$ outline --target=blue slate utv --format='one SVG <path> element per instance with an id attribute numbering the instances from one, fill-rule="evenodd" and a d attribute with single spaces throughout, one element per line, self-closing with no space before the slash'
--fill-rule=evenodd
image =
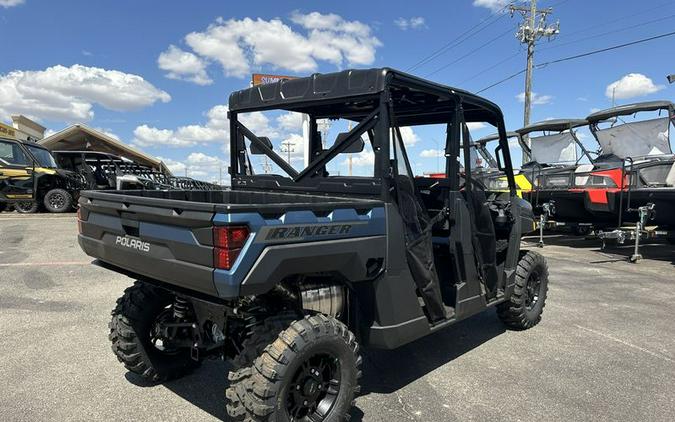
<path id="1" fill-rule="evenodd" d="M 539 323 L 547 292 L 547 266 L 541 255 L 519 249 L 521 235 L 534 229 L 531 205 L 517 197 L 502 112 L 496 105 L 472 94 L 389 69 L 343 71 L 261 85 L 232 93 L 229 103 L 231 189 L 208 191 L 149 191 L 84 192 L 79 202 L 79 244 L 97 264 L 139 280 L 125 291 L 112 312 L 110 335 L 113 352 L 129 371 L 157 382 L 189 373 L 206 357 L 226 357 L 233 363 L 225 396 L 227 411 L 234 421 L 335 421 L 347 419 L 359 386 L 361 360 L 359 346 L 391 349 L 413 341 L 487 309 L 495 308 L 499 317 L 512 329 L 527 329 Z M 498 165 L 507 177 L 510 192 L 488 192 L 471 174 L 470 129 L 475 121 L 495 127 L 499 134 Z M 254 133 L 256 117 L 270 112 L 282 117 L 295 113 L 302 116 L 308 145 L 303 169 L 294 167 L 288 141 L 281 155 L 267 133 Z M 444 177 L 414 177 L 403 134 L 411 135 L 410 126 L 421 138 L 427 129 L 439 129 L 444 140 Z M 370 173 L 358 176 L 336 174 L 337 167 L 357 159 Z M 345 130 L 332 138 L 318 129 L 327 119 Z"/>

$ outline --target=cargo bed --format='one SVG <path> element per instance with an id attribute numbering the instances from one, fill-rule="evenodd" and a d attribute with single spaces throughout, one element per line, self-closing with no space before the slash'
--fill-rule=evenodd
<path id="1" fill-rule="evenodd" d="M 324 224 L 329 226 L 357 222 L 352 235 L 363 233 L 368 235 L 366 222 L 372 222 L 371 211 L 377 208 L 378 227 L 384 224 L 382 201 L 307 194 L 293 194 L 252 191 L 167 191 L 133 190 L 129 191 L 84 191 L 79 201 L 79 243 L 87 254 L 136 278 L 145 278 L 220 297 L 239 295 L 239 285 L 265 246 L 258 242 L 239 258 L 230 271 L 214 270 L 214 250 L 213 227 L 217 225 L 240 224 L 251 228 L 251 241 L 264 226 L 308 224 Z"/>

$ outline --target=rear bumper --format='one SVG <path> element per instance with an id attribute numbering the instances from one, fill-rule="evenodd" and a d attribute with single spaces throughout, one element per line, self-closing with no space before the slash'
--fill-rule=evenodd
<path id="1" fill-rule="evenodd" d="M 120 247 L 114 247 L 103 241 L 79 234 L 78 243 L 86 254 L 107 263 L 124 269 L 132 273 L 210 295 L 218 296 L 213 280 L 213 268 L 174 259 L 168 251 L 160 257 L 145 254 L 141 251 Z"/>

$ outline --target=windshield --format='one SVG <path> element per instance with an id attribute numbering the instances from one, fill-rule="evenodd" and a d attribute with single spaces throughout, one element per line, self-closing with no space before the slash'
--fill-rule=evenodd
<path id="1" fill-rule="evenodd" d="M 577 153 L 575 141 L 573 135 L 569 132 L 555 134 L 536 137 L 530 137 L 531 154 L 532 160 L 542 164 L 552 164 L 577 163 Z"/>
<path id="2" fill-rule="evenodd" d="M 52 168 L 57 168 L 57 164 L 52 156 L 49 151 L 43 148 L 31 145 L 26 145 L 30 152 L 35 158 L 38 162 L 41 167 Z"/>
<path id="3" fill-rule="evenodd" d="M 667 155 L 672 154 L 669 138 L 669 117 L 649 120 L 630 122 L 617 125 L 609 128 L 596 130 L 595 135 L 601 147 L 603 154 L 613 154 L 620 158 L 662 155 Z"/>

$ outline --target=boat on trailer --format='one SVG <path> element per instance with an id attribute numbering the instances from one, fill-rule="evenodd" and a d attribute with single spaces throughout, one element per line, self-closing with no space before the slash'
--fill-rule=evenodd
<path id="1" fill-rule="evenodd" d="M 617 188 L 605 189 L 604 196 L 600 192 L 593 193 L 598 200 L 589 207 L 589 211 L 596 214 L 612 213 L 616 219 L 616 226 L 620 227 L 625 223 L 637 223 L 641 217 L 641 211 L 650 208 L 649 223 L 662 229 L 672 231 L 675 227 L 675 160 L 670 141 L 670 127 L 675 124 L 675 105 L 669 101 L 650 101 L 619 106 L 596 112 L 587 117 L 592 134 L 600 146 L 600 154 L 594 161 L 595 165 L 605 167 L 604 175 L 616 182 Z M 658 113 L 658 118 L 637 119 L 638 115 L 643 116 L 647 112 Z M 632 122 L 624 120 L 629 116 L 633 116 Z"/>
<path id="2" fill-rule="evenodd" d="M 521 172 L 531 183 L 532 189 L 524 194 L 525 199 L 529 200 L 537 213 L 548 212 L 553 220 L 557 223 L 575 225 L 579 224 L 604 226 L 614 221 L 610 214 L 602 215 L 591 213 L 586 205 L 594 199 L 591 191 L 602 177 L 602 169 L 594 165 L 592 156 L 577 136 L 576 129 L 589 125 L 586 119 L 555 119 L 538 122 L 517 130 L 522 140 L 522 146 L 529 155 L 530 161 L 522 165 Z M 585 157 L 588 162 L 580 163 Z"/>

